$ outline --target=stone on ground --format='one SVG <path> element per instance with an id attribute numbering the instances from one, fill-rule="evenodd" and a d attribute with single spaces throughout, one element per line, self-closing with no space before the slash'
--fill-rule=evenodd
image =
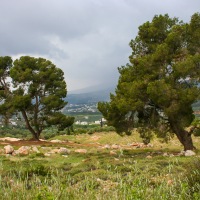
<path id="1" fill-rule="evenodd" d="M 76 149 L 75 152 L 78 153 L 84 153 L 82 154 L 87 153 L 87 150 L 85 149 Z"/>
<path id="2" fill-rule="evenodd" d="M 185 152 L 185 156 L 193 156 L 197 154 L 191 150 L 186 150 Z"/>
<path id="3" fill-rule="evenodd" d="M 62 147 L 58 150 L 59 155 L 60 154 L 65 155 L 70 153 L 70 150 L 66 148 Z"/>
<path id="4" fill-rule="evenodd" d="M 5 154 L 12 154 L 14 152 L 14 148 L 10 145 L 6 145 L 5 147 L 4 145 Z"/>

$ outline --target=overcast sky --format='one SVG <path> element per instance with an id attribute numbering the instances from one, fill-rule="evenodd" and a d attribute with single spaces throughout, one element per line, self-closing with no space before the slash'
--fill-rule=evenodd
<path id="1" fill-rule="evenodd" d="M 189 22 L 191 16 L 196 12 L 200 12 L 200 0 L 0 0 L 0 56 L 10 55 L 14 59 L 23 55 L 27 55 L 46 58 L 50 60 L 64 71 L 69 92 L 90 86 L 103 85 L 112 85 L 116 84 L 119 76 L 117 68 L 127 63 L 131 50 L 129 46 L 130 40 L 136 37 L 138 26 L 147 21 L 151 21 L 154 15 L 156 15 L 168 13 L 170 17 L 177 17 L 185 22 Z"/>

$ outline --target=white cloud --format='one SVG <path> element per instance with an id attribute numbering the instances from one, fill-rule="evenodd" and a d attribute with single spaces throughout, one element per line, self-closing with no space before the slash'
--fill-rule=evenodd
<path id="1" fill-rule="evenodd" d="M 168 13 L 172 17 L 176 16 L 185 21 L 189 21 L 192 14 L 199 11 L 200 1 L 194 0 L 162 0 L 133 0 L 75 0 L 20 0 L 16 1 L 12 0 L 1 0 L 0 13 L 0 56 L 11 55 L 15 57 L 19 55 L 30 55 L 44 57 L 52 61 L 65 72 L 66 80 L 69 90 L 82 88 L 93 85 L 104 84 L 112 84 L 117 82 L 118 76 L 117 67 L 127 64 L 131 50 L 128 45 L 129 41 L 136 36 L 139 24 L 140 25 L 148 20 L 150 21 L 154 15 Z"/>

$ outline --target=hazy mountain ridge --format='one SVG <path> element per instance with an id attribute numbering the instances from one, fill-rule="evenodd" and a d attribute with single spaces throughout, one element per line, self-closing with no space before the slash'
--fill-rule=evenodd
<path id="1" fill-rule="evenodd" d="M 92 91 L 84 93 L 78 93 L 74 94 L 73 92 L 69 92 L 65 100 L 68 101 L 68 104 L 83 104 L 96 103 L 100 101 L 109 101 L 110 99 L 110 93 L 112 93 L 114 92 L 114 88 L 108 88 L 110 89 L 106 89 L 97 91 Z"/>

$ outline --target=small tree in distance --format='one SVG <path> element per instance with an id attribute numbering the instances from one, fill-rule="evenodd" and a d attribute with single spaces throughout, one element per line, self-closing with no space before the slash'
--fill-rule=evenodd
<path id="1" fill-rule="evenodd" d="M 157 133 L 162 132 L 162 134 L 171 131 L 175 134 L 184 147 L 184 150 L 192 150 L 195 148 L 192 141 L 191 135 L 192 131 L 186 131 L 185 128 L 191 125 L 194 118 L 192 104 L 199 99 L 200 90 L 198 86 L 200 74 L 200 13 L 195 13 L 191 18 L 190 23 L 184 23 L 176 18 L 171 18 L 167 15 L 156 15 L 151 22 L 147 22 L 140 26 L 138 34 L 136 38 L 129 43 L 133 53 L 129 56 L 130 63 L 119 68 L 120 75 L 115 93 L 117 94 L 111 94 L 109 103 L 99 102 L 98 108 L 110 125 L 114 126 L 118 133 L 125 133 L 130 134 L 132 128 L 140 126 L 140 130 L 156 130 Z"/>
<path id="2" fill-rule="evenodd" d="M 18 59 L 14 61 L 12 68 L 10 65 L 8 73 L 12 79 L 12 81 L 14 88 L 11 92 L 10 88 L 8 93 L 5 92 L 8 88 L 1 84 L 3 88 L 3 94 L 10 94 L 5 97 L 3 104 L 1 104 L 0 109 L 1 110 L 9 105 L 9 107 L 16 112 L 21 112 L 26 124 L 26 126 L 33 136 L 34 140 L 39 140 L 40 135 L 44 128 L 50 125 L 55 125 L 62 129 L 72 125 L 74 121 L 74 118 L 67 117 L 61 113 L 61 109 L 67 104 L 63 99 L 67 94 L 66 84 L 64 80 L 64 74 L 62 70 L 58 68 L 51 62 L 43 58 L 36 58 L 27 56 L 23 56 Z M 55 118 L 63 119 L 59 122 Z M 0 77 L 2 81 L 2 72 Z M 9 103 L 7 100 L 9 97 Z"/>

